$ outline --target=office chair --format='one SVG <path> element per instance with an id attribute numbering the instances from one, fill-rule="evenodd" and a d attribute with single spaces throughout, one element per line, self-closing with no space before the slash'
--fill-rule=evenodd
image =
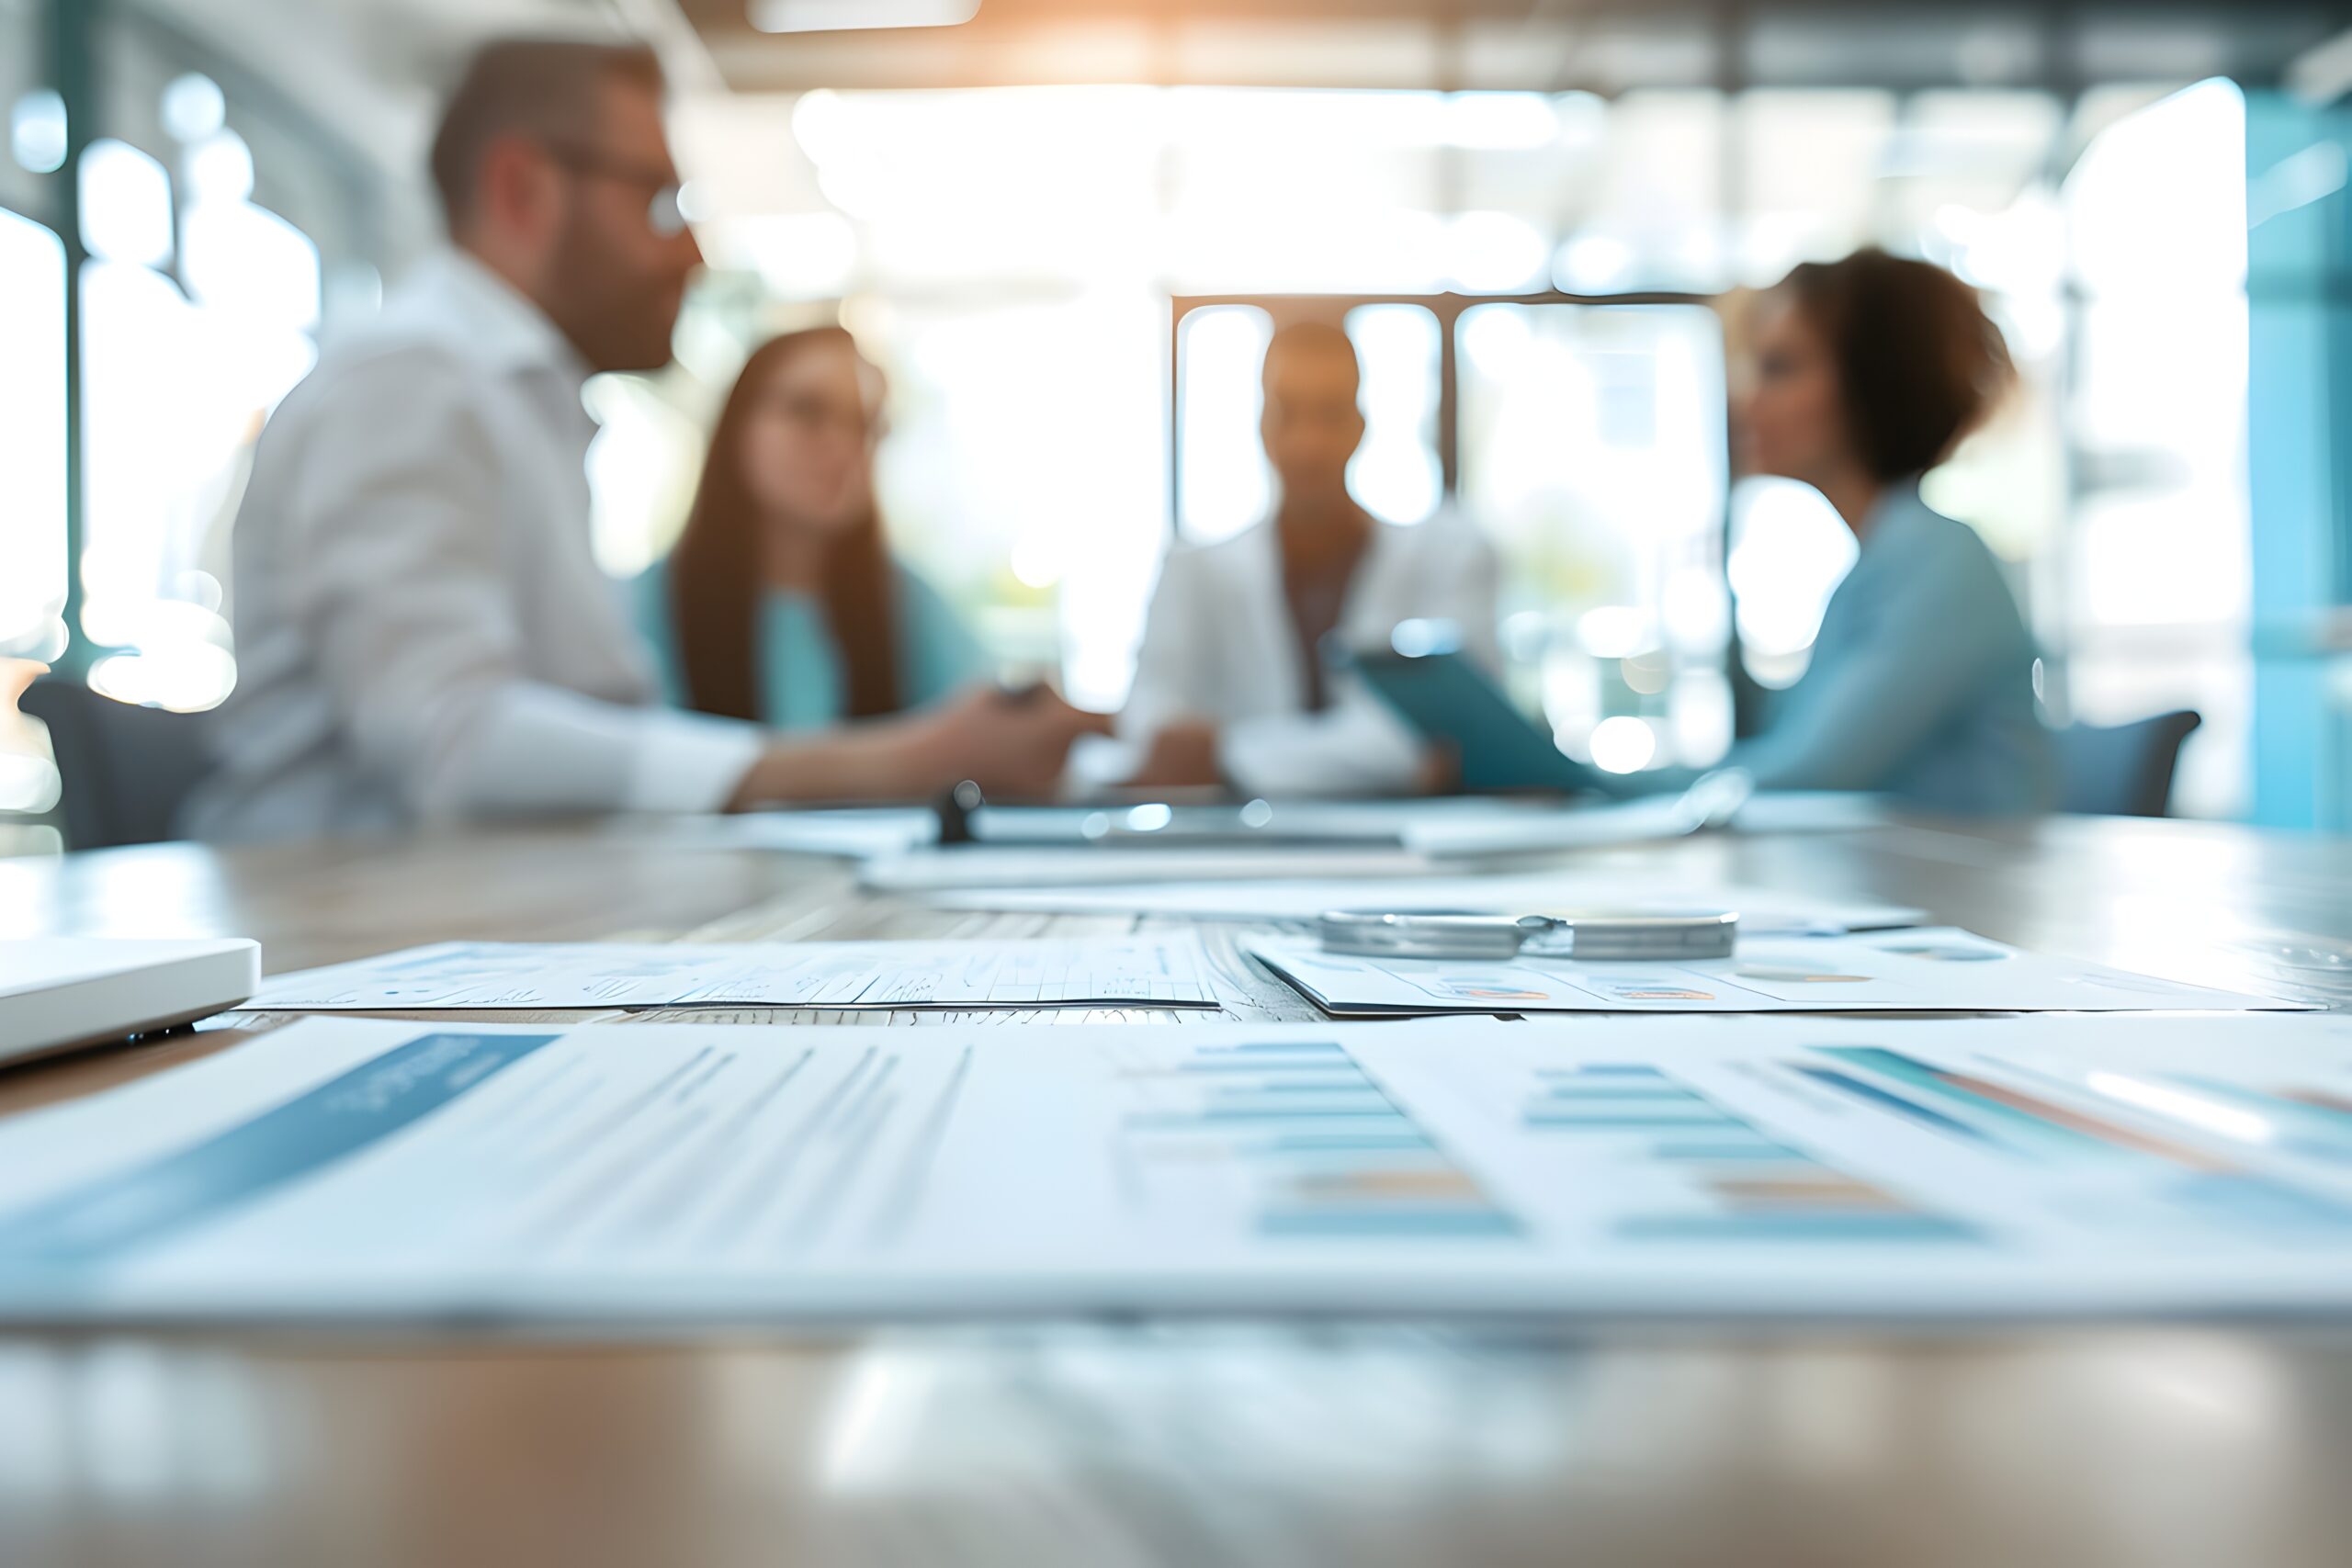
<path id="1" fill-rule="evenodd" d="M 2173 778 L 2183 742 L 2201 723 L 2200 714 L 2185 709 L 2112 728 L 2076 724 L 2057 731 L 2054 739 L 2059 774 L 2059 809 L 2066 813 L 2113 816 L 2164 817 L 2167 812 Z"/>
<path id="2" fill-rule="evenodd" d="M 61 776 L 67 841 L 78 850 L 155 842 L 175 838 L 175 820 L 181 804 L 207 767 L 198 722 L 194 716 L 120 703 L 96 693 L 78 679 L 51 675 L 31 683 L 17 706 L 47 726 Z"/>

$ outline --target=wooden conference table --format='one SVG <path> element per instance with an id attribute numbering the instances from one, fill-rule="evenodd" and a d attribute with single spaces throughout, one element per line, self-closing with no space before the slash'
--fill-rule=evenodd
<path id="1" fill-rule="evenodd" d="M 0 1335 L 0 1564 L 625 1564 L 978 1562 L 1030 1565 L 1562 1562 L 1787 1565 L 2342 1565 L 2352 1551 L 2352 1331 L 2131 1326 L 1997 1334 L 1623 1327 L 1499 1336 L 1408 1326 L 1069 1325 L 627 1343 L 272 1334 Z M 281 970 L 443 938 L 823 938 L 1106 931 L 1132 921 L 952 914 L 860 894 L 836 863 L 626 829 L 591 829 L 222 853 L 185 846 L 0 861 L 0 934 L 252 934 Z M 2352 844 L 2175 823 L 2065 820 L 1995 830 L 1908 822 L 1837 835 L 1704 839 L 1578 856 L 1577 864 L 1899 899 L 1995 937 L 2200 982 L 2352 1001 Z M 239 1033 L 226 1026 L 120 1052 L 0 1072 L 0 1114 L 87 1092 L 221 1048 Z M 1306 1016 L 1290 993 L 1243 968 L 1218 934 L 1239 1017 Z"/>

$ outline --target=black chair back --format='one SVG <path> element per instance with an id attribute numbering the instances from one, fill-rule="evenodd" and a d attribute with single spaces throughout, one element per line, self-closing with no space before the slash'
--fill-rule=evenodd
<path id="1" fill-rule="evenodd" d="M 2167 813 L 2173 779 L 2183 742 L 2202 723 L 2199 714 L 2185 709 L 2116 727 L 2075 725 L 2058 731 L 2055 740 L 2060 777 L 2059 809 L 2069 813 L 2114 816 L 2163 817 Z"/>
<path id="2" fill-rule="evenodd" d="M 19 708 L 47 726 L 61 776 L 65 832 L 72 848 L 81 850 L 163 841 L 178 836 L 174 826 L 183 801 L 208 767 L 198 718 L 121 703 L 96 693 L 78 679 L 52 674 L 32 682 L 19 701 Z"/>

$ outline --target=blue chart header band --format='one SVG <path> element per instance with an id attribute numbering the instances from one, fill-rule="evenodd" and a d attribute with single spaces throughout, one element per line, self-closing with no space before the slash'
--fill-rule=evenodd
<path id="1" fill-rule="evenodd" d="M 269 1111 L 194 1145 L 0 1220 L 0 1264 L 71 1268 L 103 1264 L 122 1253 L 220 1217 L 356 1154 L 440 1109 L 560 1036 L 435 1032 L 401 1045 Z"/>

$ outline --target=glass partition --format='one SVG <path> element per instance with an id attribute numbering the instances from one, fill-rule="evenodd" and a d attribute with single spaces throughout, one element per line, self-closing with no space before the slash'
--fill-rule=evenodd
<path id="1" fill-rule="evenodd" d="M 63 651 L 65 630 L 62 618 L 66 597 L 66 259 L 64 246 L 54 231 L 25 217 L 0 208 L 0 474 L 6 475 L 7 501 L 0 509 L 0 658 L 53 659 Z"/>
<path id="2" fill-rule="evenodd" d="M 1461 502 L 1492 535 L 1505 559 L 1506 647 L 1566 750 L 1620 771 L 1665 762 L 1705 763 L 1719 757 L 1731 739 L 1731 704 L 1723 669 L 1730 628 L 1721 548 L 1725 479 L 1724 337 L 1714 312 L 1697 306 L 1471 305 L 1459 320 Z"/>

